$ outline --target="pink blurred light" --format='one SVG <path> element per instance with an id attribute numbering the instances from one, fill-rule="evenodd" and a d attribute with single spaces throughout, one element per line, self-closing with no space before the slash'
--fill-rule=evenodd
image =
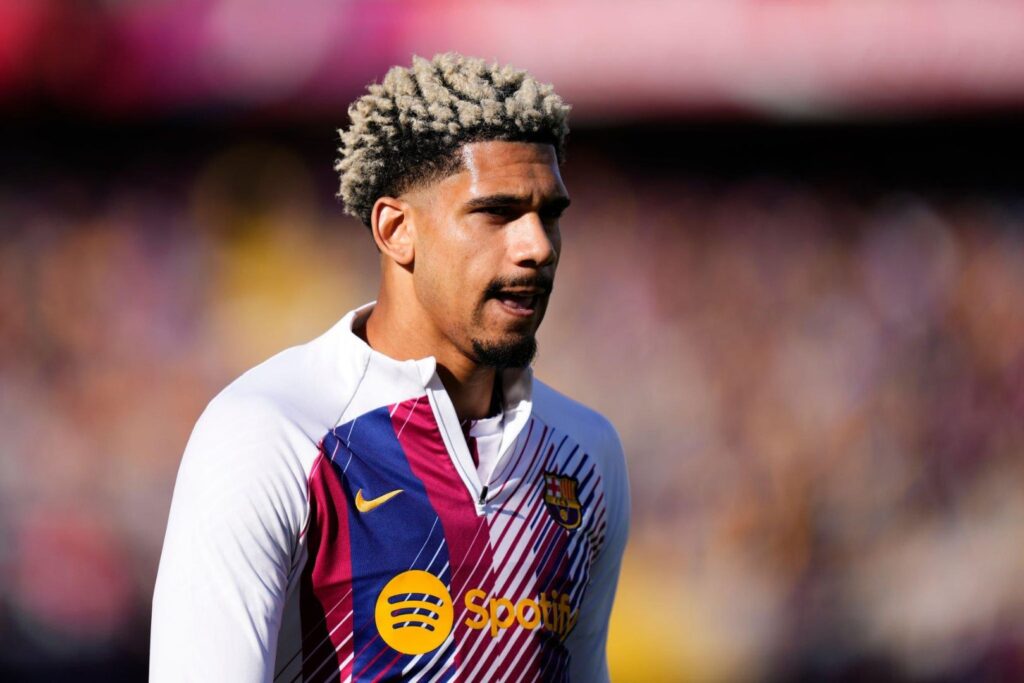
<path id="1" fill-rule="evenodd" d="M 45 0 L 3 0 L 0 4 L 0 96 L 13 89 L 16 83 L 27 78 L 32 67 L 32 54 L 34 47 L 41 39 L 42 33 L 48 21 L 52 19 L 52 3 Z"/>
<path id="2" fill-rule="evenodd" d="M 638 109 L 668 111 L 728 109 L 784 114 L 896 110 L 934 105 L 982 105 L 1024 101 L 1024 4 L 985 0 L 912 0 L 897 3 L 840 1 L 821 2 L 781 1 L 592 3 L 587 0 L 569 0 L 555 4 L 530 0 L 517 3 L 444 3 L 412 14 L 420 26 L 410 50 L 425 54 L 452 49 L 519 64 L 554 82 L 580 113 L 593 116 L 633 113 Z"/>
<path id="3" fill-rule="evenodd" d="M 243 100 L 264 101 L 281 99 L 297 91 L 311 76 L 324 59 L 331 42 L 345 29 L 337 24 L 345 3 L 334 0 L 310 0 L 301 4 L 301 12 L 296 6 L 265 0 L 218 0 L 204 21 L 202 65 L 214 93 Z"/>
<path id="4" fill-rule="evenodd" d="M 594 119 L 707 111 L 743 112 L 774 116 L 818 116 L 925 111 L 937 108 L 1024 105 L 1024 3 L 995 0 L 906 0 L 899 2 L 760 0 L 651 0 L 628 3 L 585 0 L 462 3 L 448 0 L 403 3 L 360 0 L 292 4 L 285 11 L 262 0 L 185 0 L 173 3 L 155 2 L 129 3 L 89 10 L 114 39 L 83 93 L 78 75 L 63 96 L 78 106 L 108 106 L 132 111 L 160 106 L 289 103 L 293 110 L 345 106 L 368 81 L 381 78 L 388 63 L 408 64 L 412 55 L 455 50 L 522 66 L 551 81 L 575 104 L 577 117 Z M 1 6 L 0 51 L 0 93 L 14 91 L 18 78 L 40 78 L 24 60 L 40 35 L 24 0 L 10 0 Z M 77 59 L 63 65 L 73 71 Z"/>

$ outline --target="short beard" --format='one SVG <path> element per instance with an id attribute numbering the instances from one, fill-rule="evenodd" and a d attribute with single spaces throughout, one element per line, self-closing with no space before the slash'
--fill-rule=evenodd
<path id="1" fill-rule="evenodd" d="M 516 341 L 507 341 L 492 343 L 485 343 L 476 339 L 472 340 L 473 349 L 478 363 L 483 366 L 501 370 L 512 368 L 520 369 L 529 366 L 537 352 L 537 343 L 534 335 L 527 335 Z"/>

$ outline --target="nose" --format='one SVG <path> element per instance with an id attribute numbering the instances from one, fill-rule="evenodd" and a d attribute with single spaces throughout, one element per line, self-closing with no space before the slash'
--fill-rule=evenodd
<path id="1" fill-rule="evenodd" d="M 558 259 L 559 237 L 557 222 L 547 227 L 536 212 L 528 212 L 517 221 L 514 230 L 510 231 L 512 235 L 511 254 L 516 264 L 523 267 L 538 268 L 555 265 Z"/>

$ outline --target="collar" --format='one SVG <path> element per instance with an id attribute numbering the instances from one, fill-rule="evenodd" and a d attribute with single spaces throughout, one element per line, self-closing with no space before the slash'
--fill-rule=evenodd
<path id="1" fill-rule="evenodd" d="M 348 312 L 339 322 L 344 350 L 365 362 L 367 372 L 371 367 L 376 375 L 383 372 L 384 377 L 377 377 L 386 381 L 391 380 L 397 385 L 414 385 L 423 390 L 441 385 L 436 369 L 437 362 L 433 355 L 418 359 L 397 360 L 374 349 L 353 331 L 354 327 L 364 322 L 374 308 L 376 301 L 371 301 Z M 503 407 L 506 425 L 514 421 L 521 426 L 529 416 L 532 408 L 532 388 L 533 372 L 531 367 L 504 369 L 501 376 Z"/>

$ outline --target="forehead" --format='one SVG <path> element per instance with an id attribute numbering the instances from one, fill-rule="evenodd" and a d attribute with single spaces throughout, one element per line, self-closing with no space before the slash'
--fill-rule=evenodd
<path id="1" fill-rule="evenodd" d="M 486 141 L 466 144 L 461 149 L 462 168 L 442 181 L 437 189 L 455 199 L 480 197 L 495 194 L 507 194 L 531 197 L 538 200 L 567 195 L 559 170 L 555 150 L 551 144 L 499 141 Z"/>

